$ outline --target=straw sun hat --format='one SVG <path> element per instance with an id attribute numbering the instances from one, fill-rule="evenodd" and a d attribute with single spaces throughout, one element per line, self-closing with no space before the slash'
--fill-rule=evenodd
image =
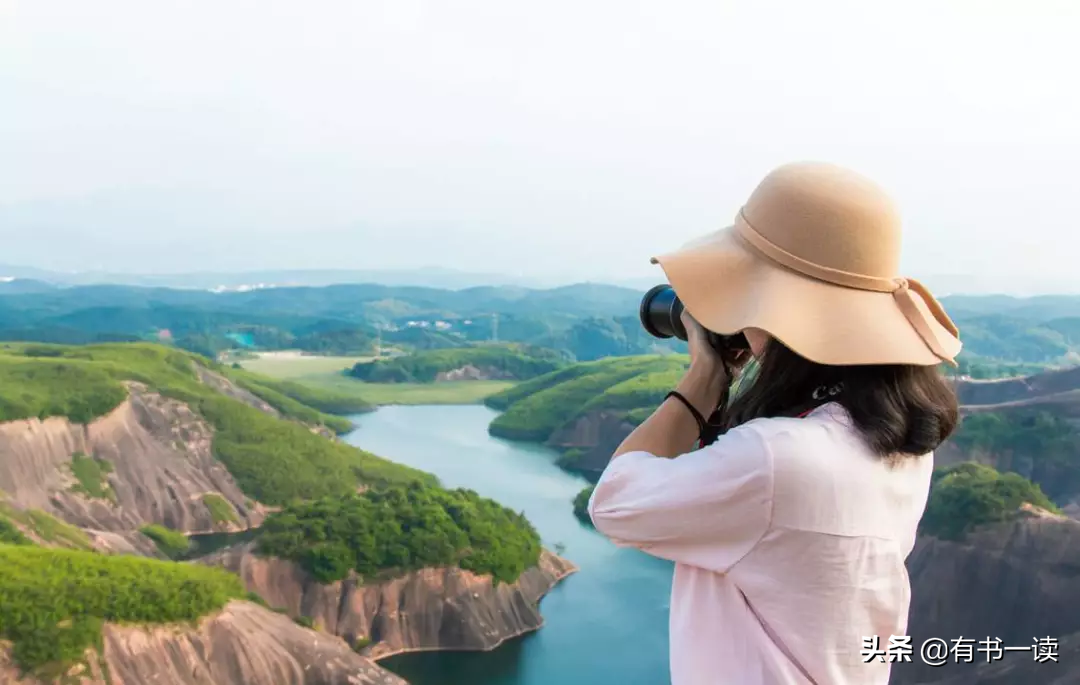
<path id="1" fill-rule="evenodd" d="M 698 238 L 677 251 L 651 259 L 661 266 L 686 310 L 705 328 L 728 336 L 746 328 L 760 328 L 806 359 L 829 365 L 897 364 L 934 365 L 944 362 L 953 364 L 961 346 L 957 329 L 934 297 L 918 282 L 898 276 L 902 226 L 895 205 L 880 187 L 856 173 L 825 163 L 796 163 L 777 168 L 760 183 L 738 214 L 733 225 Z"/>

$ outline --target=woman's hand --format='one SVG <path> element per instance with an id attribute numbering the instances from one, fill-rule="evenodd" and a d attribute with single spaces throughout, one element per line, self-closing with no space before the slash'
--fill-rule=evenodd
<path id="1" fill-rule="evenodd" d="M 691 360 L 691 368 L 698 368 L 704 373 L 725 375 L 724 382 L 729 383 L 734 379 L 726 377 L 726 369 L 733 373 L 739 370 L 749 359 L 751 354 L 746 350 L 732 350 L 722 351 L 718 350 L 710 343 L 707 331 L 684 309 L 681 315 L 681 320 L 687 332 L 687 339 Z"/>
<path id="2" fill-rule="evenodd" d="M 716 407 L 724 389 L 733 381 L 728 372 L 733 374 L 744 365 L 751 356 L 747 350 L 718 350 L 710 343 L 707 331 L 684 309 L 681 318 L 687 332 L 687 340 L 690 351 L 691 361 L 690 368 L 677 388 L 707 418 Z"/>

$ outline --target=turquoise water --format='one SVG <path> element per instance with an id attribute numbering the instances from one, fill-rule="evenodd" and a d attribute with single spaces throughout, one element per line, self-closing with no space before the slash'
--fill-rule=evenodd
<path id="1" fill-rule="evenodd" d="M 252 333 L 242 333 L 233 332 L 229 333 L 226 333 L 225 336 L 239 345 L 243 347 L 254 347 L 254 341 Z"/>
<path id="2" fill-rule="evenodd" d="M 542 536 L 545 547 L 565 546 L 562 555 L 581 569 L 562 582 L 540 603 L 545 625 L 539 631 L 512 641 L 489 653 L 423 653 L 394 656 L 379 663 L 417 685 L 578 685 L 602 683 L 625 685 L 665 685 L 670 682 L 667 670 L 667 626 L 672 564 L 635 551 L 618 548 L 576 519 L 572 512 L 572 499 L 587 482 L 554 466 L 555 452 L 541 447 L 509 442 L 488 436 L 487 426 L 497 413 L 482 406 L 391 406 L 355 418 L 359 428 L 346 437 L 349 442 L 393 460 L 436 474 L 447 487 L 467 487 L 514 509 L 523 510 Z"/>

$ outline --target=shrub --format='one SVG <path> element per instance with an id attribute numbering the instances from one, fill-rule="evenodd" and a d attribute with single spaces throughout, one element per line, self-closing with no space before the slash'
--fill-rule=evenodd
<path id="1" fill-rule="evenodd" d="M 70 468 L 78 483 L 72 487 L 72 491 L 81 493 L 94 498 L 115 500 L 115 495 L 106 480 L 107 475 L 113 471 L 112 464 L 107 460 L 95 457 L 90 457 L 81 453 L 77 453 L 72 456 Z"/>
<path id="2" fill-rule="evenodd" d="M 245 596 L 247 600 L 268 609 L 272 608 L 270 606 L 262 596 L 257 593 L 253 591 L 248 591 Z"/>
<path id="3" fill-rule="evenodd" d="M 139 530 L 154 542 L 158 549 L 170 559 L 179 559 L 190 549 L 190 543 L 186 535 L 182 533 L 157 524 L 151 524 L 143 527 Z"/>
<path id="4" fill-rule="evenodd" d="M 16 545 L 33 545 L 32 541 L 22 533 L 20 529 L 11 521 L 4 517 L 0 517 L 0 543 Z"/>
<path id="5" fill-rule="evenodd" d="M 221 495 L 217 493 L 208 493 L 202 496 L 203 501 L 210 513 L 214 524 L 218 525 L 226 523 L 231 523 L 236 524 L 238 521 L 235 510 L 231 504 Z"/>

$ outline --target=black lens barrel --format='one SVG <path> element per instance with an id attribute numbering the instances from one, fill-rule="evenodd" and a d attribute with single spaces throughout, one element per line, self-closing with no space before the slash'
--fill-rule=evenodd
<path id="1" fill-rule="evenodd" d="M 644 330 L 654 337 L 662 339 L 676 338 L 683 341 L 687 341 L 687 333 L 681 319 L 684 306 L 675 293 L 674 289 L 668 284 L 660 284 L 652 288 L 643 296 L 639 309 L 639 317 Z M 744 335 L 740 333 L 730 336 L 724 336 L 710 332 L 709 338 L 712 345 L 718 349 L 723 348 L 731 350 L 748 349 L 749 345 Z"/>
<path id="2" fill-rule="evenodd" d="M 660 284 L 650 289 L 642 299 L 639 311 L 639 317 L 644 328 L 650 335 L 661 339 L 676 338 L 684 341 L 688 338 L 681 320 L 683 306 L 670 285 Z"/>

